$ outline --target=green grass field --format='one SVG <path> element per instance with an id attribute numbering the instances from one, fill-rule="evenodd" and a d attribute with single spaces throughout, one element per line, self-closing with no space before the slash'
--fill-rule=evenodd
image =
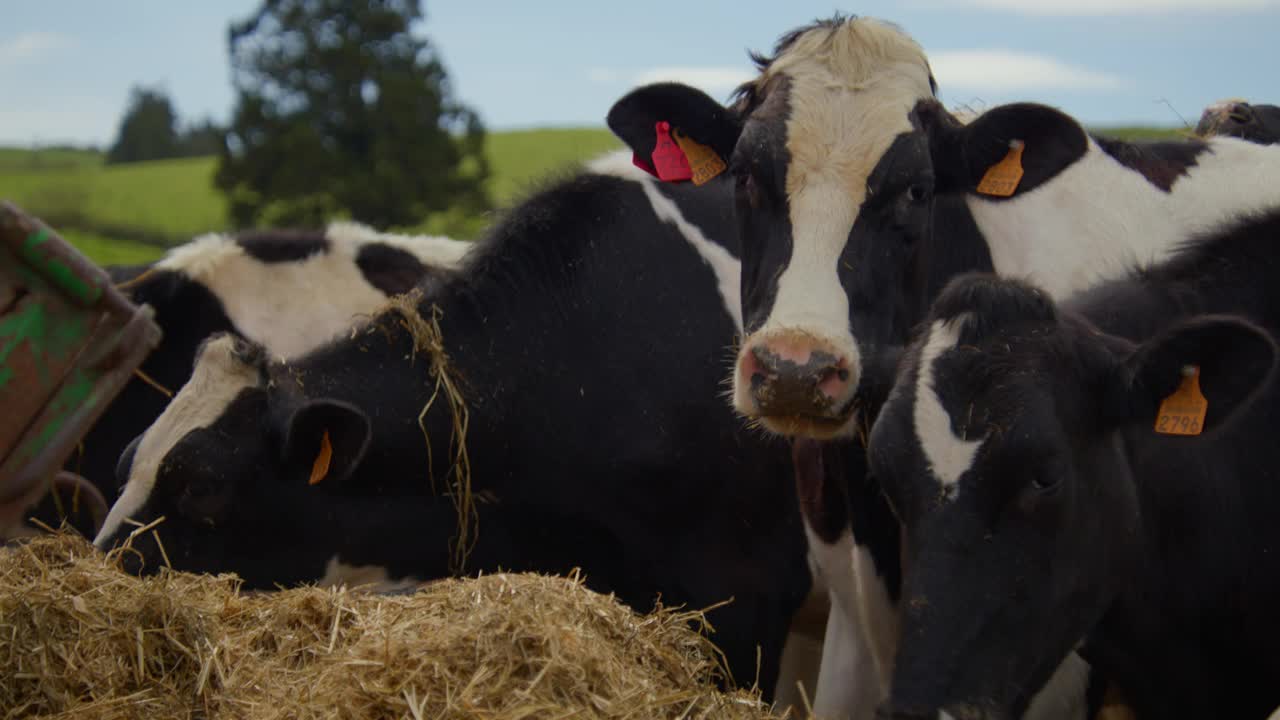
<path id="1" fill-rule="evenodd" d="M 0 148 L 0 199 L 9 199 L 47 222 L 99 264 L 136 263 L 154 259 L 162 253 L 164 246 L 179 243 L 201 233 L 226 229 L 226 203 L 212 185 L 217 160 L 207 157 L 105 166 L 101 154 L 85 150 Z M 486 149 L 492 172 L 489 182 L 490 195 L 498 207 L 508 206 L 541 177 L 622 145 L 605 128 L 556 128 L 489 133 Z M 472 238 L 482 230 L 488 217 L 460 217 L 446 213 L 432 218 L 413 230 Z M 1185 130 L 1162 128 L 1105 128 L 1100 133 L 1125 138 L 1168 138 L 1186 134 Z"/>

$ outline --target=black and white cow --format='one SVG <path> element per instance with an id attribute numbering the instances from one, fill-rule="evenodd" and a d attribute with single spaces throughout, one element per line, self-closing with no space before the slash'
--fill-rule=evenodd
<path id="1" fill-rule="evenodd" d="M 208 233 L 170 251 L 152 265 L 108 268 L 108 272 L 134 303 L 150 305 L 164 334 L 160 345 L 139 368 L 163 388 L 176 391 L 188 380 L 199 343 L 215 333 L 229 331 L 263 344 L 270 354 L 292 358 L 348 330 L 357 316 L 374 312 L 392 295 L 405 292 L 429 274 L 456 267 L 471 244 L 443 237 L 384 234 L 354 222 L 335 222 L 318 231 L 290 230 L 247 231 L 235 234 Z M 116 495 L 115 466 L 124 448 L 159 416 L 169 401 L 164 392 L 135 376 L 85 436 L 65 468 L 86 477 L 109 499 Z M 49 497 L 31 514 L 55 528 L 60 521 L 57 505 Z M 92 538 L 96 528 L 86 527 L 82 516 L 76 527 Z"/>
<path id="2" fill-rule="evenodd" d="M 641 87 L 615 103 L 607 123 L 636 153 L 636 162 L 663 177 L 682 178 L 690 173 L 671 175 L 655 157 L 662 131 L 712 150 L 728 170 L 706 183 L 707 187 L 733 186 L 743 253 L 741 293 L 745 333 L 731 376 L 734 408 L 772 433 L 826 438 L 853 435 L 853 405 L 863 360 L 848 331 L 850 267 L 841 259 L 866 190 L 866 178 L 875 164 L 911 126 L 908 115 L 918 101 L 934 97 L 935 83 L 921 46 L 895 26 L 873 19 L 836 16 L 783 35 L 770 57 L 755 55 L 760 76 L 740 88 L 732 106 L 724 107 L 696 89 L 675 83 Z M 860 604 L 888 608 L 897 589 L 895 579 L 858 584 L 850 563 L 867 569 L 874 562 L 891 575 L 896 572 L 898 532 L 876 491 L 841 502 L 849 492 L 838 469 L 848 463 L 855 495 L 863 490 L 860 454 L 832 447 L 827 458 L 815 442 L 796 446 L 796 477 L 814 557 L 833 595 L 814 709 L 822 717 L 866 717 L 887 690 L 886 651 L 872 652 L 869 646 L 889 647 L 893 636 L 890 613 L 878 611 L 866 634 L 856 632 Z M 867 519 L 849 530 L 848 513 Z M 838 637 L 850 637 L 853 645 L 830 641 Z"/>
<path id="3" fill-rule="evenodd" d="M 1280 142 L 1280 106 L 1265 104 L 1251 104 L 1242 100 L 1223 100 L 1208 107 L 1204 110 L 1194 132 L 1200 136 L 1221 135 L 1237 137 L 1260 144 L 1271 144 Z"/>
<path id="4" fill-rule="evenodd" d="M 966 275 L 947 285 L 907 354 L 895 386 L 870 435 L 871 464 L 906 528 L 907 563 L 901 636 L 887 718 L 1014 718 L 1064 655 L 1077 647 L 1120 688 L 1139 718 L 1266 718 L 1280 703 L 1280 641 L 1278 548 L 1280 396 L 1272 379 L 1280 320 L 1280 211 L 1273 211 L 1192 243 L 1163 263 L 1089 290 L 1058 306 L 1045 289 L 991 275 Z M 1163 403 L 1177 393 L 1179 402 L 1200 393 L 1208 409 L 1182 411 Z M 1203 433 L 1199 436 L 1161 434 L 1174 426 Z"/>
<path id="5" fill-rule="evenodd" d="M 734 678 L 772 688 L 789 622 L 810 586 L 785 445 L 742 427 L 719 390 L 739 328 L 738 273 L 731 195 L 657 184 L 619 155 L 531 196 L 492 228 L 457 273 L 427 281 L 413 318 L 389 309 L 347 337 L 288 362 L 270 362 L 259 349 L 224 336 L 204 344 L 192 378 L 120 465 L 126 484 L 96 543 L 110 548 L 134 529 L 127 522 L 167 518 L 156 530 L 163 553 L 148 533 L 134 539 L 148 570 L 167 560 L 183 570 L 239 573 L 249 588 L 376 577 L 391 582 L 447 576 L 460 523 L 455 504 L 457 423 L 431 369 L 438 354 L 422 345 L 421 321 L 438 318 L 442 348 L 468 413 L 465 440 L 478 525 L 465 571 L 526 570 L 562 573 L 581 566 L 589 585 L 647 611 L 655 600 L 701 608 L 732 599 L 709 614 Z"/>
<path id="6" fill-rule="evenodd" d="M 735 177 L 744 248 L 743 300 L 747 331 L 734 377 L 734 406 L 772 431 L 821 439 L 852 437 L 865 427 L 888 378 L 878 373 L 947 278 L 962 270 L 985 269 L 1033 276 L 1057 296 L 1165 256 L 1192 232 L 1220 224 L 1238 211 L 1263 208 L 1275 200 L 1275 155 L 1235 140 L 1139 145 L 1092 138 L 1070 118 L 1017 105 L 990 111 L 963 129 L 935 103 L 925 57 L 908 37 L 867 20 L 835 20 L 787 36 L 734 106 L 726 109 L 686 87 L 660 85 L 641 88 L 616 104 L 609 124 L 643 159 L 655 150 L 652 129 L 659 120 L 717 151 Z M 845 618 L 865 633 L 845 650 L 831 649 L 832 663 L 849 666 L 869 647 L 883 683 L 892 659 L 897 543 L 875 485 L 850 472 L 846 510 L 840 487 L 820 444 L 797 442 L 797 483 L 817 504 L 805 511 L 814 555 L 826 556 L 832 585 L 857 588 Z M 1007 155 L 1014 140 L 1021 141 L 1024 175 L 1011 197 L 991 197 L 974 192 L 987 170 Z M 866 698 L 845 697 L 824 706 L 867 712 Z M 862 64 L 837 65 L 858 47 Z"/>

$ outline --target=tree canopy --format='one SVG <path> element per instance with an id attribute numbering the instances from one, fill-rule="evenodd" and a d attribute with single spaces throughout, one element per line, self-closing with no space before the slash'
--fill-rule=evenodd
<path id="1" fill-rule="evenodd" d="M 108 151 L 106 163 L 122 163 L 176 157 L 179 153 L 179 139 L 177 127 L 177 118 L 169 98 L 160 90 L 134 87 L 115 142 Z"/>
<path id="2" fill-rule="evenodd" d="M 160 89 L 135 86 L 131 91 L 130 99 L 115 141 L 108 151 L 106 159 L 107 164 L 136 162 L 181 157 L 214 155 L 220 153 L 224 140 L 225 130 L 207 119 L 184 129 L 179 128 L 178 117 L 167 94 Z"/>
<path id="3" fill-rule="evenodd" d="M 418 0 L 266 0 L 252 17 L 229 28 L 229 41 L 237 103 L 216 176 L 216 185 L 229 196 L 233 222 L 239 226 L 259 224 L 318 224 L 342 214 L 381 228 L 417 225 L 432 212 L 450 209 L 476 212 L 489 206 L 483 183 L 489 171 L 483 152 L 484 129 L 476 113 L 454 99 L 443 63 L 425 38 L 413 31 L 424 19 Z"/>

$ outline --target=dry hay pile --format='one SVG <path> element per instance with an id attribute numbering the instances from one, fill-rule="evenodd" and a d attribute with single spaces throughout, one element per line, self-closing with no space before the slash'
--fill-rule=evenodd
<path id="1" fill-rule="evenodd" d="M 168 572 L 143 580 L 126 575 L 85 541 L 67 535 L 41 538 L 0 552 L 0 718 L 354 718 L 481 718 L 497 720 L 536 718 L 770 718 L 757 697 L 744 691 L 722 694 L 711 685 L 721 668 L 708 641 L 688 627 L 700 615 L 662 610 L 642 616 L 572 580 L 524 574 L 436 582 L 413 594 L 383 596 L 340 589 L 307 588 L 262 594 L 240 594 L 235 578 Z"/>

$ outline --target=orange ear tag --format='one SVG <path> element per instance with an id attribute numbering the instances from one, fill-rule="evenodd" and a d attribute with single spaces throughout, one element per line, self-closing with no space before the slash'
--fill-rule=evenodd
<path id="1" fill-rule="evenodd" d="M 1159 409 L 1155 425 L 1155 432 L 1162 434 L 1188 436 L 1199 435 L 1202 431 L 1208 402 L 1200 390 L 1199 381 L 1199 367 L 1186 365 L 1183 369 L 1183 379 L 1179 387 L 1171 395 L 1164 399 Z"/>
<path id="2" fill-rule="evenodd" d="M 332 448 L 328 431 L 323 432 L 319 452 L 314 462 L 309 479 L 309 485 L 315 485 L 322 481 L 327 475 L 329 470 L 332 453 Z"/>
<path id="3" fill-rule="evenodd" d="M 1010 144 L 1010 149 L 1004 158 L 987 170 L 977 187 L 977 192 L 988 195 L 1003 197 L 1009 197 L 1013 195 L 1024 173 L 1021 161 L 1024 145 L 1021 140 L 1012 140 Z"/>
<path id="4" fill-rule="evenodd" d="M 695 186 L 700 186 L 714 178 L 727 169 L 727 165 L 719 155 L 708 146 L 700 144 L 677 130 L 673 130 L 672 135 L 686 157 L 692 173 L 692 181 Z"/>

